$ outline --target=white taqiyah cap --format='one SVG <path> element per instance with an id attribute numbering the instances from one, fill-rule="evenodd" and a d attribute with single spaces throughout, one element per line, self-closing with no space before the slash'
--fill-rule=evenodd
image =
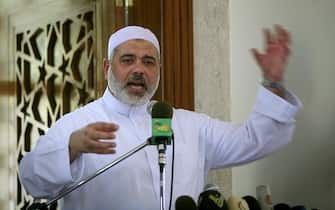
<path id="1" fill-rule="evenodd" d="M 158 52 L 159 55 L 160 53 L 160 48 L 158 40 L 154 33 L 149 30 L 149 29 L 138 26 L 129 26 L 122 28 L 117 31 L 110 36 L 108 44 L 108 57 L 110 60 L 110 57 L 116 47 L 125 42 L 129 40 L 136 39 L 142 39 L 150 42 L 154 45 Z"/>

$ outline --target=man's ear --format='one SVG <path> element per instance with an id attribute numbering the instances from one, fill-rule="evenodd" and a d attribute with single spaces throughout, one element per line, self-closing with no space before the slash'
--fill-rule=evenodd
<path id="1" fill-rule="evenodd" d="M 103 69 L 105 77 L 106 80 L 107 78 L 109 67 L 110 64 L 108 59 L 104 58 L 103 61 Z"/>

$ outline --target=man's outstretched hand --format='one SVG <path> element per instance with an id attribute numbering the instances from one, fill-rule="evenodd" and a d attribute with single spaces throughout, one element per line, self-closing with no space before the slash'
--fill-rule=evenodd
<path id="1" fill-rule="evenodd" d="M 289 32 L 279 25 L 275 25 L 275 34 L 272 34 L 269 29 L 264 29 L 265 41 L 266 41 L 265 46 L 265 52 L 261 53 L 256 49 L 250 49 L 255 58 L 263 73 L 264 78 L 271 81 L 277 82 L 283 80 L 284 76 L 284 72 L 290 52 L 291 38 Z"/>
<path id="2" fill-rule="evenodd" d="M 116 135 L 115 133 L 118 129 L 118 125 L 113 123 L 97 122 L 95 123 L 89 124 L 83 128 L 75 131 L 71 134 L 69 142 L 69 148 L 70 162 L 74 161 L 78 156 L 79 154 L 84 153 L 111 154 L 114 154 L 116 151 L 116 145 L 115 141 Z"/>

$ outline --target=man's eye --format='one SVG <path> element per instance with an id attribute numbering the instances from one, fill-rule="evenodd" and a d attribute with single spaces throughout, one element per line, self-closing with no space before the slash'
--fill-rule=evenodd
<path id="1" fill-rule="evenodd" d="M 156 65 L 155 64 L 155 62 L 153 60 L 147 59 L 148 60 L 144 60 L 144 64 L 150 66 Z"/>
<path id="2" fill-rule="evenodd" d="M 124 58 L 120 60 L 122 61 L 121 62 L 125 64 L 130 64 L 135 60 L 131 58 Z"/>

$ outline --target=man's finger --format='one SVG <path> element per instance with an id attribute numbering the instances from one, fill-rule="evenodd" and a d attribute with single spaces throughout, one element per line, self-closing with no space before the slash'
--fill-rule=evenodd
<path id="1" fill-rule="evenodd" d="M 258 50 L 254 48 L 253 48 L 250 50 L 258 64 L 260 65 L 261 63 L 262 58 L 262 54 L 258 52 Z"/>
<path id="2" fill-rule="evenodd" d="M 97 151 L 108 150 L 114 150 L 116 147 L 116 143 L 113 141 L 109 142 L 105 141 L 104 142 L 98 141 L 90 141 L 87 145 L 87 151 L 85 152 L 90 152 L 97 153 Z"/>
<path id="3" fill-rule="evenodd" d="M 112 149 L 101 149 L 103 150 L 98 150 L 94 153 L 101 154 L 115 154 L 116 152 L 116 150 Z"/>
<path id="4" fill-rule="evenodd" d="M 88 137 L 91 139 L 95 140 L 104 139 L 115 139 L 116 136 L 115 133 L 111 132 L 102 131 L 96 130 L 92 130 L 92 131 L 88 133 Z"/>
<path id="5" fill-rule="evenodd" d="M 264 29 L 264 34 L 265 38 L 266 46 L 270 44 L 273 44 L 275 42 L 275 38 L 274 37 L 271 33 L 269 29 Z"/>
<path id="6" fill-rule="evenodd" d="M 291 43 L 290 33 L 281 26 L 279 25 L 275 25 L 275 28 L 278 35 L 278 40 L 279 42 L 284 44 L 286 45 L 290 45 Z"/>
<path id="7" fill-rule="evenodd" d="M 99 142 L 96 146 L 94 150 L 92 152 L 99 154 L 114 154 L 116 151 L 116 143 L 114 142 Z"/>
<path id="8" fill-rule="evenodd" d="M 105 131 L 114 131 L 118 130 L 119 126 L 118 125 L 114 123 L 100 122 L 95 122 L 97 123 L 93 123 L 88 126 L 96 130 Z"/>

